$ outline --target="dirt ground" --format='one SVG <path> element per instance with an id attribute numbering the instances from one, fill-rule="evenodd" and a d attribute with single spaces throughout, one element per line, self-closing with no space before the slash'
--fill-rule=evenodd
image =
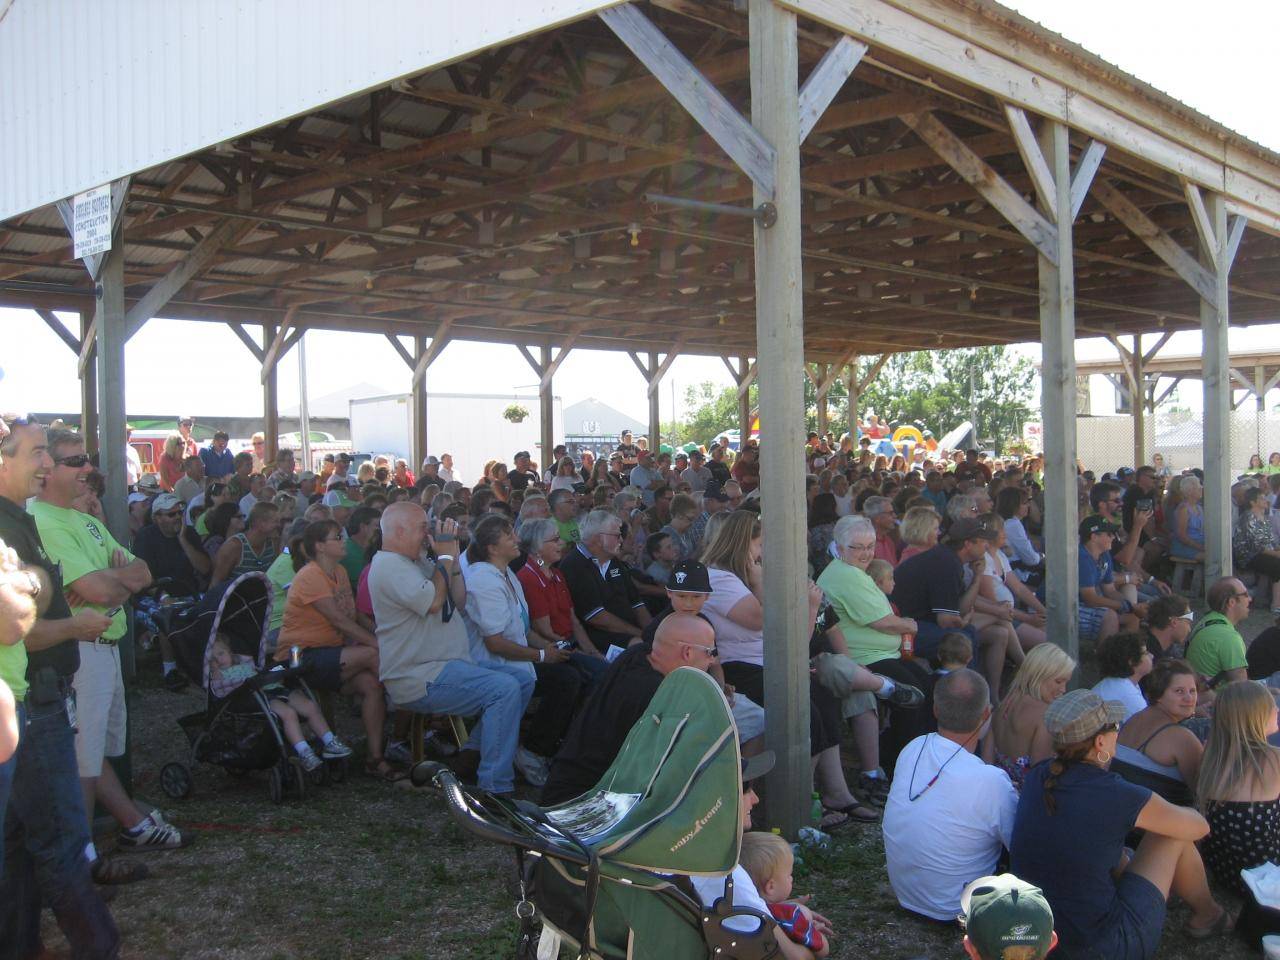
<path id="1" fill-rule="evenodd" d="M 195 835 L 196 843 L 181 851 L 145 855 L 153 877 L 120 890 L 111 907 L 123 933 L 125 959 L 290 960 L 294 958 L 426 958 L 478 960 L 512 955 L 515 933 L 512 861 L 508 851 L 470 839 L 449 821 L 437 795 L 393 787 L 353 772 L 347 782 L 316 787 L 304 800 L 272 805 L 262 773 L 234 779 L 215 767 L 198 768 L 192 797 L 179 802 L 165 798 L 158 781 L 161 765 L 182 755 L 186 743 L 175 718 L 201 707 L 198 693 L 173 694 L 155 687 L 156 664 L 143 660 L 141 680 L 131 699 L 135 793 Z M 830 853 L 810 853 L 796 875 L 796 891 L 813 893 L 815 906 L 833 920 L 838 931 L 831 957 L 948 960 L 962 957 L 957 930 L 913 920 L 898 909 L 886 879 L 879 827 L 852 825 L 836 833 Z M 1188 960 L 1212 955 L 1218 960 L 1257 956 L 1233 938 L 1195 944 L 1179 932 L 1187 911 L 1173 908 L 1158 957 L 1164 960 Z M 51 918 L 45 919 L 46 942 L 55 956 L 67 956 L 66 945 Z M 339 733 L 358 743 L 359 721 L 343 707 L 338 718 Z M 1259 614 L 1246 625 L 1245 638 L 1255 636 L 1271 619 Z"/>

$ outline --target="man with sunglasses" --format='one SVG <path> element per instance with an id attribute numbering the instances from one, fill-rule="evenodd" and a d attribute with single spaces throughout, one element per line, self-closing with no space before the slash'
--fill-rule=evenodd
<path id="1" fill-rule="evenodd" d="M 207 552 L 182 534 L 184 505 L 173 493 L 162 493 L 151 504 L 151 522 L 139 530 L 132 544 L 132 554 L 144 561 L 155 579 L 167 578 L 171 581 L 164 590 L 172 596 L 191 597 L 201 594 L 201 585 L 211 573 L 212 562 Z"/>
<path id="2" fill-rule="evenodd" d="M 105 612 L 111 621 L 99 636 L 79 642 L 80 663 L 73 680 L 77 716 L 76 755 L 86 810 L 98 802 L 119 822 L 118 844 L 121 848 L 142 850 L 171 849 L 183 846 L 183 835 L 156 811 L 145 815 L 124 789 L 107 759 L 124 755 L 127 719 L 118 643 L 128 629 L 123 605 L 153 581 L 146 563 L 125 551 L 100 521 L 75 509 L 72 505 L 83 492 L 92 467 L 84 453 L 84 440 L 72 431 L 54 430 L 47 439 L 54 465 L 30 509 L 48 553 L 62 565 L 69 600 L 75 605 Z M 92 842 L 85 850 L 91 862 L 100 862 Z"/>
<path id="3" fill-rule="evenodd" d="M 1210 688 L 1234 681 L 1248 679 L 1246 647 L 1238 626 L 1250 615 L 1251 595 L 1240 580 L 1234 577 L 1224 577 L 1215 582 L 1209 589 L 1206 597 L 1210 610 L 1196 624 L 1186 642 L 1185 654 L 1187 659 Z"/>
<path id="4" fill-rule="evenodd" d="M 50 906 L 76 957 L 117 957 L 120 935 L 93 882 L 85 851 L 91 837 L 77 770 L 73 727 L 69 713 L 73 677 L 79 665 L 79 641 L 101 635 L 112 623 L 104 614 L 86 608 L 73 615 L 63 592 L 61 567 L 46 553 L 35 523 L 22 507 L 54 467 L 49 454 L 44 427 L 32 420 L 9 420 L 9 434 L 0 438 L 0 536 L 41 583 L 36 597 L 38 617 L 24 640 L 27 657 L 23 703 L 24 723 L 15 759 L 14 779 L 4 822 L 3 874 L 0 878 L 0 957 L 28 957 L 41 953 L 40 916 L 43 903 Z"/>
<path id="5" fill-rule="evenodd" d="M 618 656 L 603 675 L 574 720 L 552 764 L 540 800 L 544 807 L 576 798 L 595 785 L 615 759 L 634 723 L 641 718 L 665 676 L 682 666 L 708 671 L 716 659 L 715 631 L 708 620 L 689 613 L 672 613 L 662 620 L 651 645 L 637 644 Z"/>

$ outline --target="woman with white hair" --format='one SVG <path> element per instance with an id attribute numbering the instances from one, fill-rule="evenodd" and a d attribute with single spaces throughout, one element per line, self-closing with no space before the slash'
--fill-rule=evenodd
<path id="1" fill-rule="evenodd" d="M 1204 558 L 1205 545 L 1204 516 L 1202 504 L 1203 490 L 1200 480 L 1193 475 L 1182 477 L 1179 489 L 1180 501 L 1175 509 L 1170 530 L 1172 555 L 1177 558 L 1200 560 Z"/>

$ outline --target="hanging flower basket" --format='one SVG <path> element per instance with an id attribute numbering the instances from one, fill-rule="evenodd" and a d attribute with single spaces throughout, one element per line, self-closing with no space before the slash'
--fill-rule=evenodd
<path id="1" fill-rule="evenodd" d="M 528 409 L 521 405 L 517 404 L 511 404 L 504 409 L 502 416 L 512 423 L 522 423 L 529 415 Z"/>

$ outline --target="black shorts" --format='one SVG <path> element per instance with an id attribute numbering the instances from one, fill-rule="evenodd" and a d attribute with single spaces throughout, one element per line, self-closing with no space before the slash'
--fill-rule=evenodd
<path id="1" fill-rule="evenodd" d="M 338 691 L 342 685 L 341 670 L 341 656 L 343 648 L 339 646 L 302 649 L 300 655 L 305 679 L 316 689 Z"/>

